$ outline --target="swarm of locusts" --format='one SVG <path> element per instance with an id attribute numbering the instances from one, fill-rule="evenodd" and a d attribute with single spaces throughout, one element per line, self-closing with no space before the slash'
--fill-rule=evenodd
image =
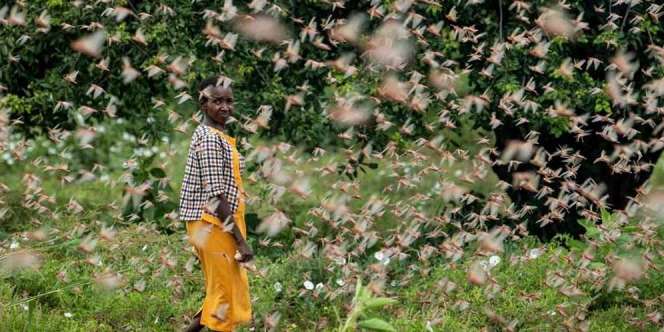
<path id="1" fill-rule="evenodd" d="M 241 111 L 233 120 L 249 162 L 258 166 L 245 176 L 249 185 L 262 188 L 267 196 L 249 195 L 248 205 L 269 207 L 257 226 L 259 247 L 291 248 L 299 260 L 324 259 L 328 273 L 340 276 L 334 285 L 316 285 L 304 279 L 301 294 L 334 298 L 351 293 L 357 277 L 362 275 L 374 293 L 390 293 L 390 285 L 406 285 L 427 276 L 433 264 L 463 270 L 468 285 L 479 288 L 488 299 L 499 296 L 504 286 L 491 275 L 493 267 L 508 264 L 513 268 L 542 255 L 542 247 L 508 246 L 531 234 L 532 222 L 542 227 L 567 221 L 573 210 L 594 232 L 579 236 L 586 249 L 554 252 L 542 288 L 554 289 L 571 299 L 593 292 L 621 292 L 652 309 L 648 322 L 631 322 L 637 326 L 661 326 L 662 297 L 642 298 L 636 285 L 661 273 L 664 191 L 644 183 L 622 209 L 614 209 L 608 195 L 605 175 L 580 177 L 583 162 L 607 166 L 613 176 L 651 171 L 655 162 L 643 159 L 644 154 L 657 153 L 664 147 L 664 47 L 663 42 L 664 6 L 657 1 L 614 0 L 580 3 L 567 0 L 540 4 L 536 1 L 432 1 L 428 0 L 368 1 L 345 17 L 335 14 L 351 5 L 351 1 L 320 1 L 330 11 L 328 16 L 298 17 L 278 1 L 256 0 L 241 5 L 229 0 L 198 12 L 202 29 L 189 38 L 199 38 L 217 55 L 204 59 L 188 54 L 159 52 L 155 62 L 145 65 L 128 56 L 112 59 L 109 50 L 120 47 L 150 48 L 145 32 L 154 22 L 178 17 L 178 6 L 156 1 L 149 7 L 134 5 L 134 1 L 73 1 L 64 2 L 85 12 L 100 12 L 98 19 L 81 24 L 54 17 L 48 10 L 30 12 L 26 0 L 0 8 L 0 28 L 21 31 L 1 66 L 18 66 L 23 61 L 21 51 L 42 33 L 78 33 L 62 56 L 92 58 L 97 77 L 80 77 L 80 67 L 60 74 L 70 89 L 84 90 L 90 104 L 69 100 L 53 100 L 54 111 L 67 111 L 82 119 L 76 129 L 49 128 L 48 139 L 54 143 L 75 139 L 78 149 L 93 149 L 99 130 L 88 120 L 92 117 L 116 118 L 122 97 L 107 93 L 109 78 L 130 88 L 137 80 L 162 80 L 170 86 L 170 95 L 152 95 L 153 109 L 144 112 L 167 112 L 167 106 L 196 101 L 200 97 L 190 92 L 192 65 L 205 60 L 223 64 L 243 43 L 252 42 L 251 57 L 269 61 L 271 76 L 291 71 L 305 72 L 334 88 L 339 80 L 366 75 L 378 78 L 371 94 L 339 89 L 331 100 L 317 100 L 308 79 L 293 85 L 280 104 L 262 105 L 250 113 Z M 31 140 L 10 140 L 14 128 L 24 124 L 7 109 L 0 109 L 0 156 L 32 165 L 38 172 L 25 173 L 22 179 L 22 206 L 39 219 L 57 220 L 64 213 L 78 215 L 86 208 L 72 196 L 64 209 L 55 209 L 56 192 L 46 192 L 41 184 L 45 178 L 56 179 L 63 185 L 98 179 L 113 187 L 127 181 L 137 162 L 133 157 L 125 160 L 126 171 L 118 178 L 107 177 L 105 165 L 97 164 L 91 169 L 74 171 L 65 157 L 52 162 L 45 158 L 25 159 Z M 352 162 L 329 159 L 330 149 L 321 145 L 308 154 L 286 142 L 253 146 L 248 138 L 270 129 L 275 113 L 286 117 L 320 103 L 324 108 L 323 116 L 343 130 L 335 137 L 347 146 L 338 152 Z M 555 151 L 542 148 L 541 131 L 533 130 L 497 149 L 490 131 L 476 131 L 472 146 L 450 146 L 446 133 L 462 130 L 461 118 L 478 115 L 489 129 L 520 128 L 544 118 L 564 121 L 577 143 L 595 136 L 610 143 L 593 158 L 562 142 Z M 102 267 L 98 247 L 118 248 L 123 225 L 103 225 L 98 233 L 83 235 L 87 225 L 55 232 L 35 224 L 36 229 L 21 235 L 42 242 L 54 237 L 79 238 L 78 248 L 99 271 L 92 281 L 106 289 L 129 287 L 141 292 L 150 282 L 149 276 L 133 285 L 125 284 L 121 272 Z M 569 82 L 591 75 L 604 77 L 601 85 L 589 88 L 589 95 L 606 97 L 611 113 L 572 108 L 573 100 L 558 93 L 557 80 Z M 650 35 L 640 49 L 625 49 L 608 38 L 594 41 L 612 54 L 573 53 L 559 62 L 558 44 L 582 41 L 592 29 L 595 36 L 617 34 Z M 35 250 L 9 245 L 0 251 L 0 267 L 6 272 L 41 266 L 47 258 Z M 508 55 L 516 50 L 524 50 L 517 84 L 507 91 L 475 89 L 477 81 L 498 82 L 514 64 Z M 372 176 L 384 179 L 384 187 L 369 191 L 363 176 L 343 177 L 359 159 L 380 164 Z M 586 306 L 554 307 L 568 330 L 587 330 Z M 142 199 L 154 188 L 150 183 L 132 183 L 110 208 L 119 211 L 120 204 L 155 204 Z M 377 149 L 361 128 L 371 126 L 378 132 L 395 131 L 414 142 L 405 149 L 396 138 Z M 499 8 L 493 28 L 463 19 L 461 11 Z M 314 201 L 303 224 L 296 226 L 285 200 Z M 188 119 L 171 110 L 168 119 L 177 132 L 187 133 L 201 121 L 199 113 Z M 517 330 L 521 318 L 507 319 L 487 306 L 483 311 L 492 323 L 507 330 Z M 444 298 L 465 286 L 442 278 L 431 293 Z M 13 215 L 2 198 L 15 189 L 0 180 L 0 221 Z M 111 27 L 131 20 L 143 27 L 130 32 L 129 42 Z M 163 269 L 175 269 L 178 263 L 166 247 L 157 261 Z M 444 35 L 457 44 L 455 60 L 436 42 Z M 493 168 L 502 165 L 513 174 L 511 183 L 495 179 Z M 524 192 L 532 199 L 516 202 L 505 193 L 509 190 Z M 404 274 L 391 274 L 391 264 L 407 263 Z M 10 77 L 1 77 L 0 97 L 8 90 Z M 661 27 L 654 33 L 641 27 L 645 20 Z M 270 273 L 259 264 L 252 269 L 257 278 Z M 232 85 L 233 78 L 220 72 L 219 84 Z M 519 295 L 525 302 L 543 295 L 537 292 Z M 407 111 L 400 119 L 389 112 L 395 106 Z M 457 300 L 452 307 L 467 311 L 468 302 Z M 293 232 L 292 243 L 281 241 L 282 232 Z M 429 136 L 412 137 L 419 124 Z M 177 199 L 155 192 L 154 200 Z M 390 228 L 381 227 L 386 219 L 397 220 Z M 177 225 L 176 210 L 166 215 Z M 487 190 L 480 195 L 474 188 L 482 184 Z M 414 120 L 432 114 L 424 124 Z M 186 263 L 186 270 L 193 269 L 193 258 Z M 175 277 L 171 284 L 177 289 L 181 282 Z M 175 183 L 168 176 L 159 181 Z M 167 157 L 159 162 L 168 167 Z"/>

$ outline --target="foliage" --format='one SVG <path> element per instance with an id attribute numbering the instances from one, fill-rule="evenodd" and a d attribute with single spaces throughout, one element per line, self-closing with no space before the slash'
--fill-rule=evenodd
<path id="1" fill-rule="evenodd" d="M 129 220 L 166 221 L 165 215 L 174 211 L 177 207 L 175 202 L 169 199 L 176 194 L 173 189 L 168 180 L 167 175 L 163 167 L 153 165 L 156 155 L 152 155 L 148 157 L 142 157 L 137 160 L 129 160 L 135 165 L 126 165 L 131 174 L 128 178 L 123 197 L 123 216 Z M 168 230 L 167 224 L 160 224 L 161 230 Z"/>
<path id="2" fill-rule="evenodd" d="M 344 324 L 339 328 L 339 332 L 346 332 L 355 331 L 358 327 L 370 330 L 379 331 L 397 331 L 390 324 L 379 318 L 371 318 L 367 317 L 365 312 L 371 309 L 380 308 L 387 305 L 394 304 L 398 301 L 394 299 L 382 297 L 372 297 L 370 291 L 361 283 L 361 279 L 358 279 L 355 290 L 355 294 L 352 301 L 352 308 Z M 362 317 L 361 321 L 358 320 Z"/>
<path id="3" fill-rule="evenodd" d="M 22 131 L 31 132 L 59 126 L 72 130 L 77 123 L 73 118 L 79 107 L 86 106 L 101 109 L 113 104 L 117 107 L 117 115 L 137 124 L 132 134 L 148 133 L 151 140 L 170 133 L 173 127 L 162 109 L 152 109 L 153 101 L 173 99 L 181 92 L 188 92 L 193 98 L 185 103 L 193 106 L 197 93 L 192 89 L 173 88 L 163 74 L 149 77 L 144 73 L 131 83 L 123 84 L 118 71 L 123 65 L 122 58 L 127 57 L 133 66 L 145 72 L 150 65 L 163 67 L 178 56 L 188 57 L 190 66 L 180 78 L 191 88 L 203 77 L 216 73 L 233 79 L 239 107 L 245 117 L 255 116 L 259 105 L 270 105 L 276 108 L 271 128 L 265 134 L 312 147 L 339 143 L 335 138 L 339 132 L 325 116 L 325 105 L 332 103 L 336 92 L 375 94 L 382 73 L 366 69 L 371 63 L 358 62 L 358 71 L 350 76 L 330 68 L 317 71 L 303 69 L 300 63 L 307 59 L 322 61 L 333 60 L 353 50 L 342 43 L 328 52 L 302 42 L 299 61 L 276 73 L 270 59 L 282 49 L 240 38 L 233 50 L 209 46 L 201 32 L 206 22 L 198 14 L 206 7 L 198 2 L 163 1 L 159 5 L 144 1 L 128 1 L 125 5 L 135 13 L 152 14 L 141 19 L 130 16 L 122 20 L 104 12 L 101 6 L 65 6 L 53 1 L 30 1 L 22 10 L 31 16 L 46 11 L 51 19 L 51 29 L 45 32 L 35 31 L 37 27 L 30 19 L 25 26 L 5 26 L 1 51 L 3 57 L 18 56 L 16 61 L 5 62 L 0 71 L 0 80 L 7 89 L 4 104 L 11 109 L 12 117 L 23 120 Z M 547 71 L 539 75 L 528 68 L 542 60 L 531 54 L 533 43 L 518 41 L 530 27 L 530 20 L 523 20 L 518 15 L 538 15 L 537 9 L 545 6 L 547 1 L 535 1 L 524 12 L 510 5 L 499 14 L 497 5 L 415 4 L 412 9 L 435 23 L 438 14 L 455 10 L 455 20 L 445 17 L 440 36 L 424 34 L 422 42 L 414 44 L 416 54 L 429 50 L 439 51 L 441 57 L 457 64 L 452 70 L 460 75 L 459 96 L 487 93 L 491 97 L 489 107 L 471 114 L 485 120 L 493 112 L 504 121 L 508 119 L 498 107 L 499 96 L 519 91 L 527 81 L 539 86 L 549 83 L 550 92 L 527 94 L 524 99 L 538 106 L 531 111 L 518 110 L 512 117 L 523 116 L 530 120 L 530 130 L 545 131 L 549 128 L 557 136 L 568 130 L 559 117 L 551 116 L 542 111 L 563 100 L 567 107 L 585 112 L 612 112 L 605 92 L 594 93 L 593 88 L 602 90 L 605 83 L 601 68 L 574 71 L 571 76 L 562 75 L 558 68 L 565 61 L 591 55 L 606 64 L 619 49 L 633 50 L 643 65 L 649 58 L 643 50 L 646 43 L 661 44 L 662 30 L 651 15 L 643 15 L 637 26 L 608 30 L 599 29 L 594 24 L 607 21 L 606 15 L 593 10 L 580 1 L 570 2 L 570 17 L 583 12 L 591 24 L 578 38 L 555 37 L 547 41 Z M 79 26 L 97 21 L 116 42 L 104 49 L 101 58 L 108 58 L 110 71 L 102 71 L 94 66 L 99 60 L 74 53 L 69 45 L 82 31 L 59 29 L 63 23 Z M 461 65 L 476 47 L 472 34 L 467 38 L 457 30 L 466 23 L 483 33 L 481 44 L 494 43 L 491 51 L 502 60 L 487 65 L 494 68 L 492 74 L 481 73 L 483 62 L 469 63 L 473 71 L 463 71 Z M 280 2 L 280 18 L 297 17 L 303 22 L 325 18 L 330 8 L 326 5 L 315 1 L 311 6 L 292 6 Z M 415 125 L 414 138 L 430 135 L 423 129 L 424 119 L 405 105 L 387 102 L 384 110 L 398 124 L 410 117 Z M 302 83 L 307 83 L 304 107 L 282 112 L 286 97 L 295 94 Z M 453 94 L 442 100 L 432 99 L 426 113 L 453 108 L 457 102 Z M 359 2 L 343 10 L 331 11 L 334 18 L 370 8 L 366 2 Z M 432 68 L 422 61 L 415 61 L 407 68 L 426 73 Z M 88 90 L 93 82 L 106 91 L 100 98 L 92 98 Z M 69 112 L 55 109 L 57 101 L 71 101 L 74 106 Z M 631 13 L 639 13 L 648 8 L 648 2 L 630 6 Z M 383 146 L 387 140 L 378 140 L 380 132 L 374 128 L 367 134 Z M 74 71 L 79 72 L 74 84 L 62 77 Z M 144 35 L 145 45 L 132 39 L 139 29 Z M 634 80 L 644 85 L 646 77 L 637 72 Z M 266 52 L 259 58 L 252 51 L 264 46 Z M 542 34 L 531 37 L 544 43 L 547 39 Z M 96 112 L 94 118 L 108 117 L 102 112 Z M 517 42 L 515 46 L 505 47 L 505 41 Z M 376 27 L 378 22 L 368 21 L 369 28 Z M 211 59 L 222 53 L 222 62 Z M 655 72 L 662 71 L 661 65 L 654 65 Z M 294 23 L 292 33 L 297 33 L 298 23 Z M 249 9 L 239 4 L 239 12 Z M 24 41 L 16 41 L 22 36 L 30 37 Z M 190 108 L 181 114 L 189 117 Z M 488 126 L 488 121 L 480 121 L 481 125 Z M 168 14 L 173 7 L 176 15 Z"/>

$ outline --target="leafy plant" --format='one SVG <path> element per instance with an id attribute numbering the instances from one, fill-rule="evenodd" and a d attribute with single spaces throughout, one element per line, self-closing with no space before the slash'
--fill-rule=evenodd
<path id="1" fill-rule="evenodd" d="M 152 165 L 156 155 L 139 159 L 136 166 L 132 166 L 130 176 L 126 184 L 123 196 L 123 216 L 133 219 L 138 218 L 145 220 L 160 221 L 160 228 L 167 228 L 165 224 L 164 216 L 176 208 L 176 203 L 170 199 L 174 192 L 167 178 L 165 170 L 161 167 Z"/>
<path id="2" fill-rule="evenodd" d="M 339 327 L 338 332 L 347 332 L 356 331 L 358 327 L 360 328 L 378 331 L 396 331 L 396 329 L 389 323 L 382 319 L 374 317 L 368 317 L 367 311 L 371 309 L 377 309 L 397 302 L 395 299 L 383 297 L 373 297 L 367 287 L 362 285 L 361 278 L 358 278 L 355 290 L 355 294 L 352 303 L 352 308 L 344 324 Z"/>

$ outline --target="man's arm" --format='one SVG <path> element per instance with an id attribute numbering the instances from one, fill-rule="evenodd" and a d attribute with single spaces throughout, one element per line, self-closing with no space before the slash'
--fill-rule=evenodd
<path id="1" fill-rule="evenodd" d="M 242 235 L 240 230 L 236 223 L 229 204 L 225 194 L 221 192 L 218 196 L 219 202 L 216 213 L 219 217 L 222 222 L 226 222 L 226 220 L 229 220 L 232 226 L 231 233 L 236 242 L 239 251 L 241 256 L 237 261 L 240 262 L 250 262 L 253 258 L 253 253 L 250 247 Z"/>

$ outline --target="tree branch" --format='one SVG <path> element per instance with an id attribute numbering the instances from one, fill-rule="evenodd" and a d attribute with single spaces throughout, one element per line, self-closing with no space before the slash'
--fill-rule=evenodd
<path id="1" fill-rule="evenodd" d="M 503 8 L 502 0 L 500 0 L 498 1 L 499 5 L 499 32 L 500 40 L 503 41 Z"/>

